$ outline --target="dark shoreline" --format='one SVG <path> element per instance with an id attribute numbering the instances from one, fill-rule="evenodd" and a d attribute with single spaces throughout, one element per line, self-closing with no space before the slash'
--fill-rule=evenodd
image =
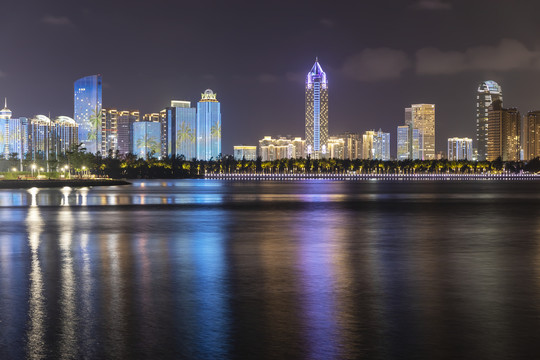
<path id="1" fill-rule="evenodd" d="M 121 180 L 93 179 L 69 179 L 65 180 L 0 180 L 0 189 L 26 189 L 35 187 L 38 188 L 48 188 L 71 187 L 81 187 L 104 186 L 109 186 L 130 185 L 131 183 L 127 181 Z"/>

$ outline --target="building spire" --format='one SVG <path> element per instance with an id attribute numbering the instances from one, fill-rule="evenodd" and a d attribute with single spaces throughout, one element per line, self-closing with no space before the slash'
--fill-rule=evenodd
<path id="1" fill-rule="evenodd" d="M 3 108 L 7 109 L 7 97 L 5 97 L 5 107 Z"/>
<path id="2" fill-rule="evenodd" d="M 318 62 L 318 56 L 316 56 L 316 62 Z"/>

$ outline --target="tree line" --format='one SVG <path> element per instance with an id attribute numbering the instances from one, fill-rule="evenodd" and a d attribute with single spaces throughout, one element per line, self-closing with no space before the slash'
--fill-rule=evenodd
<path id="1" fill-rule="evenodd" d="M 388 161 L 360 159 L 320 159 L 302 158 L 282 159 L 271 161 L 263 161 L 260 157 L 256 160 L 236 159 L 230 155 L 221 156 L 214 160 L 206 161 L 193 159 L 189 160 L 182 156 L 175 156 L 158 159 L 151 152 L 146 160 L 132 154 L 123 155 L 110 151 L 107 155 L 87 153 L 80 143 L 65 154 L 47 158 L 40 154 L 20 160 L 14 155 L 0 162 L 0 170 L 9 171 L 14 168 L 19 169 L 21 164 L 24 171 L 29 171 L 32 165 L 51 171 L 62 171 L 66 166 L 72 174 L 80 173 L 84 168 L 86 173 L 101 177 L 120 178 L 201 178 L 207 173 L 259 173 L 268 174 L 287 173 L 310 174 L 318 173 L 337 174 L 355 173 L 368 174 L 440 174 L 444 173 L 463 174 L 499 173 L 505 171 L 511 173 L 527 172 L 532 173 L 540 172 L 540 159 L 536 158 L 526 162 L 517 161 L 503 162 L 500 158 L 494 161 L 406 160 L 394 160 Z"/>

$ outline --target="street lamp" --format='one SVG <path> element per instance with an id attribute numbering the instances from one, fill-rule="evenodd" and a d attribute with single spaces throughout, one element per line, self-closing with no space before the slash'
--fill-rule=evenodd
<path id="1" fill-rule="evenodd" d="M 33 164 L 31 165 L 32 173 L 31 171 L 32 177 L 34 176 L 34 172 L 37 166 L 35 165 L 37 164 Z"/>
<path id="2" fill-rule="evenodd" d="M 84 177 L 85 176 L 86 166 L 82 166 L 83 176 Z"/>

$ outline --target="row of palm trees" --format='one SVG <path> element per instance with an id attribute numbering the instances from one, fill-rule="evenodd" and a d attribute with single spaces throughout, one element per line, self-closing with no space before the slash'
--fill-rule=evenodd
<path id="1" fill-rule="evenodd" d="M 504 171 L 512 173 L 528 172 L 533 173 L 540 172 L 540 159 L 536 158 L 527 162 L 503 162 L 500 158 L 494 161 L 472 161 L 462 160 L 458 161 L 438 160 L 423 161 L 419 160 L 389 161 L 358 159 L 316 159 L 304 158 L 263 161 L 260 157 L 256 160 L 238 160 L 229 155 L 221 156 L 214 160 L 206 161 L 193 159 L 189 160 L 182 156 L 167 157 L 159 159 L 152 152 L 147 155 L 148 160 L 141 159 L 140 154 L 131 154 L 121 155 L 112 151 L 105 155 L 87 153 L 81 143 L 66 153 L 55 158 L 51 158 L 47 161 L 44 156 L 38 156 L 31 159 L 27 158 L 22 161 L 27 169 L 33 164 L 56 171 L 61 171 L 66 165 L 73 173 L 80 172 L 83 168 L 95 175 L 116 178 L 191 178 L 204 177 L 207 173 L 274 174 L 296 173 L 301 174 L 345 174 L 349 173 L 366 174 L 443 174 L 447 173 L 463 174 L 499 173 Z M 0 168 L 8 168 L 15 167 L 21 162 L 14 156 L 0 162 Z"/>

